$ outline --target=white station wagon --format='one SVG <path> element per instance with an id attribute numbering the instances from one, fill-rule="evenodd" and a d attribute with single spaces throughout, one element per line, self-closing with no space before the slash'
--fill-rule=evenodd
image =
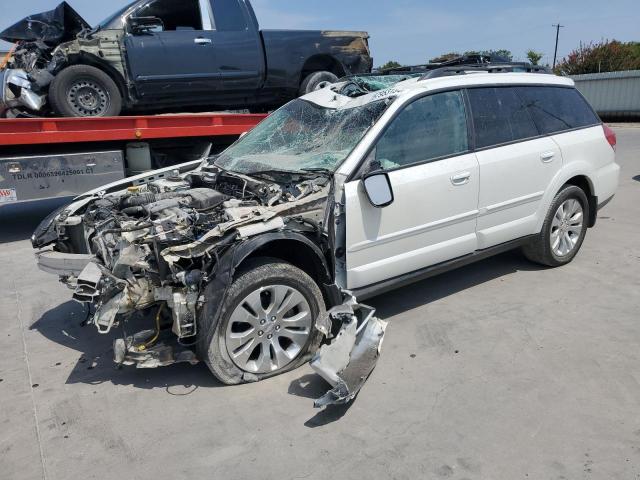
<path id="1" fill-rule="evenodd" d="M 490 67 L 452 70 L 446 68 L 421 74 L 352 77 L 293 101 L 278 110 L 222 154 L 175 170 L 166 169 L 108 186 L 82 196 L 44 221 L 32 238 L 41 269 L 58 274 L 75 292 L 74 299 L 96 306 L 90 321 L 104 334 L 118 324 L 128 333 L 114 343 L 116 362 L 148 368 L 183 361 L 204 361 L 222 382 L 229 384 L 260 380 L 294 368 L 308 361 L 333 387 L 316 406 L 351 401 L 375 366 L 385 327 L 359 300 L 505 250 L 520 248 L 530 260 L 553 267 L 569 263 L 578 253 L 588 228 L 595 226 L 597 210 L 613 197 L 619 181 L 619 167 L 615 162 L 615 134 L 600 120 L 569 79 L 543 73 L 493 72 Z"/>

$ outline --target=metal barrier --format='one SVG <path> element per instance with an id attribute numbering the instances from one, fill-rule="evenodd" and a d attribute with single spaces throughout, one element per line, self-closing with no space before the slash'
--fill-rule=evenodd
<path id="1" fill-rule="evenodd" d="M 587 99 L 601 117 L 615 119 L 640 119 L 640 70 L 633 70 L 629 71 L 622 71 L 570 76 L 575 82 L 578 89 Z"/>

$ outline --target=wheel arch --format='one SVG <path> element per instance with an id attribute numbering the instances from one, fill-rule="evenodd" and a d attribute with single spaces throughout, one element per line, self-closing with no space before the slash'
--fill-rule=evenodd
<path id="1" fill-rule="evenodd" d="M 588 226 L 593 227 L 596 221 L 598 200 L 595 194 L 595 188 L 589 172 L 593 172 L 592 167 L 587 161 L 572 162 L 559 171 L 549 183 L 547 188 L 544 193 L 537 214 L 536 228 L 530 233 L 535 234 L 541 230 L 549 208 L 553 200 L 559 191 L 566 185 L 574 185 L 582 188 L 589 202 L 589 218 Z"/>
<path id="2" fill-rule="evenodd" d="M 591 181 L 587 175 L 576 175 L 567 180 L 563 185 L 563 187 L 567 185 L 573 185 L 582 189 L 587 197 L 589 204 L 589 221 L 588 225 L 590 228 L 596 225 L 598 200 L 594 193 L 594 187 Z"/>
<path id="3" fill-rule="evenodd" d="M 339 77 L 345 76 L 346 70 L 343 64 L 335 57 L 329 54 L 317 54 L 308 58 L 304 63 L 301 70 L 298 84 L 300 85 L 309 74 L 321 71 L 328 71 Z"/>
<path id="4" fill-rule="evenodd" d="M 327 309 L 342 302 L 340 292 L 334 284 L 328 262 L 318 245 L 305 235 L 296 232 L 282 231 L 266 233 L 232 245 L 219 259 L 205 289 L 205 300 L 199 315 L 201 317 L 205 316 L 213 319 L 214 325 L 219 319 L 220 309 L 224 298 L 238 271 L 251 260 L 260 257 L 274 257 L 291 263 L 309 274 L 317 283 L 325 300 Z M 304 268 L 312 268 L 311 273 Z"/>
<path id="5" fill-rule="evenodd" d="M 95 55 L 83 51 L 81 54 L 75 55 L 70 57 L 68 62 L 64 68 L 77 65 L 85 65 L 94 67 L 102 71 L 110 77 L 116 84 L 125 104 L 129 104 L 129 98 L 126 81 L 122 74 L 108 62 Z"/>
<path id="6" fill-rule="evenodd" d="M 251 250 L 245 255 L 236 267 L 236 272 L 240 270 L 252 260 L 263 257 L 275 258 L 290 263 L 309 275 L 319 286 L 327 305 L 333 305 L 339 298 L 334 298 L 335 290 L 329 286 L 333 285 L 332 275 L 326 258 L 319 247 L 306 236 L 291 232 L 282 232 L 264 237 L 261 242 L 257 242 Z"/>

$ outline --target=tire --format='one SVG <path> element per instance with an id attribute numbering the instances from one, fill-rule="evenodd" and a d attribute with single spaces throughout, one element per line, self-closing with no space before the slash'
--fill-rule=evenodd
<path id="1" fill-rule="evenodd" d="M 197 357 L 206 363 L 213 374 L 224 384 L 231 385 L 262 380 L 297 368 L 309 360 L 322 341 L 322 334 L 315 327 L 315 320 L 325 309 L 323 298 L 318 286 L 311 277 L 293 265 L 274 258 L 262 258 L 248 264 L 233 282 L 223 300 L 218 319 L 212 317 L 214 309 L 204 308 L 200 319 L 200 336 L 197 342 Z M 290 310 L 274 313 L 279 317 L 274 322 L 266 313 L 265 304 L 276 304 L 271 299 L 288 298 L 280 293 L 286 289 L 298 293 L 301 297 L 293 296 L 292 302 L 302 297 L 301 308 L 297 305 Z M 264 310 L 254 309 L 259 315 L 249 315 L 247 308 L 256 297 L 261 299 Z M 279 368 L 273 368 L 277 362 L 275 349 L 286 354 L 285 361 Z M 289 319 L 300 317 L 304 319 L 287 328 L 285 319 L 290 311 Z M 306 316 L 310 316 L 306 338 L 300 325 L 307 321 Z M 288 337 L 295 337 L 298 344 L 290 343 Z M 274 293 L 276 288 L 281 289 L 279 293 Z M 268 318 L 261 318 L 260 312 Z M 303 316 L 306 310 L 310 315 Z"/>
<path id="2" fill-rule="evenodd" d="M 334 74 L 330 72 L 326 71 L 320 71 L 309 74 L 302 82 L 299 93 L 300 96 L 302 96 L 325 87 L 329 85 L 338 81 L 338 77 Z"/>
<path id="3" fill-rule="evenodd" d="M 589 204 L 586 194 L 581 188 L 571 185 L 565 185 L 554 198 L 548 211 L 540 234 L 529 244 L 522 249 L 526 258 L 533 262 L 550 267 L 558 267 L 570 263 L 578 253 L 584 240 L 588 226 L 589 212 Z M 577 202 L 581 211 L 581 221 L 579 227 L 577 221 L 578 217 L 577 212 L 572 213 L 573 208 L 576 204 L 572 202 Z M 562 213 L 559 209 L 563 206 Z"/>
<path id="4" fill-rule="evenodd" d="M 100 69 L 86 65 L 74 65 L 62 70 L 52 81 L 49 91 L 49 102 L 55 113 L 65 117 L 95 117 L 118 116 L 122 108 L 122 96 L 114 80 Z"/>

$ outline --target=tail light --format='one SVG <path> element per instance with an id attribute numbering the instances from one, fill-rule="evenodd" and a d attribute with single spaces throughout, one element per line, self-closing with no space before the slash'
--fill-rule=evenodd
<path id="1" fill-rule="evenodd" d="M 602 124 L 605 136 L 607 140 L 610 145 L 614 150 L 616 149 L 617 139 L 615 132 L 609 127 L 605 124 Z"/>

